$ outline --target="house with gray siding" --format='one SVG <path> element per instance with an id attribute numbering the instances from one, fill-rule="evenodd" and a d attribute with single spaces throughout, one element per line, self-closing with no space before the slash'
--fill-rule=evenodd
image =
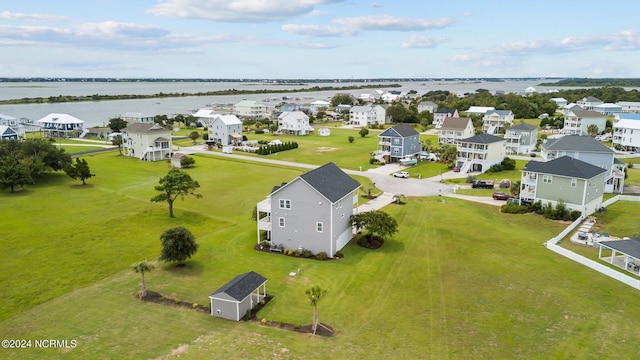
<path id="1" fill-rule="evenodd" d="M 601 206 L 603 198 L 606 173 L 605 169 L 568 156 L 564 156 L 547 162 L 533 161 L 528 162 L 521 174 L 520 202 L 539 202 L 555 207 L 560 201 L 564 202 L 568 209 L 581 211 L 584 216 L 595 212 Z"/>
<path id="2" fill-rule="evenodd" d="M 19 137 L 18 133 L 8 126 L 0 125 L 0 140 L 17 140 L 20 138 Z"/>
<path id="3" fill-rule="evenodd" d="M 614 151 L 604 145 L 599 141 L 589 136 L 567 135 L 556 139 L 549 139 L 541 145 L 541 156 L 544 161 L 548 161 L 559 158 L 563 156 L 569 156 L 606 170 L 605 179 L 605 193 L 622 193 L 624 185 L 624 171 L 625 165 L 614 157 Z"/>
<path id="4" fill-rule="evenodd" d="M 208 135 L 207 143 L 213 143 L 222 144 L 223 146 L 230 145 L 240 145 L 242 142 L 242 123 L 235 115 L 229 114 L 223 115 L 215 114 L 207 125 Z"/>
<path id="5" fill-rule="evenodd" d="M 434 128 L 438 129 L 443 126 L 444 120 L 448 117 L 459 117 L 459 113 L 458 113 L 457 109 L 445 108 L 439 108 L 433 113 L 434 115 L 433 121 L 432 123 L 434 127 Z"/>
<path id="6" fill-rule="evenodd" d="M 471 118 L 463 117 L 446 117 L 438 130 L 438 144 L 456 144 L 459 140 L 471 137 L 476 133 Z"/>
<path id="7" fill-rule="evenodd" d="M 410 158 L 417 157 L 421 150 L 421 144 L 419 138 L 419 133 L 409 125 L 396 125 L 385 130 L 378 135 L 379 140 L 378 145 L 378 149 L 374 156 L 378 159 L 386 163 L 397 162 L 405 158 Z"/>
<path id="8" fill-rule="evenodd" d="M 304 174 L 287 183 L 274 187 L 266 199 L 257 204 L 258 221 L 257 228 L 257 241 L 260 245 L 264 240 L 273 248 L 277 248 L 303 251 L 308 250 L 315 254 L 325 252 L 328 257 L 334 257 L 336 252 L 342 249 L 351 239 L 353 235 L 350 218 L 358 204 L 357 192 L 360 187 L 359 183 L 353 179 L 333 163 L 329 163 Z"/>
<path id="9" fill-rule="evenodd" d="M 506 141 L 506 154 L 528 154 L 535 151 L 536 147 L 538 127 L 525 123 L 520 123 L 507 129 L 504 137 Z"/>
<path id="10" fill-rule="evenodd" d="M 239 275 L 224 285 L 209 296 L 211 305 L 211 315 L 222 318 L 238 321 L 249 311 L 261 302 L 266 296 L 266 285 L 267 279 L 253 271 Z"/>
<path id="11" fill-rule="evenodd" d="M 144 161 L 153 161 L 166 160 L 171 156 L 172 142 L 171 131 L 160 126 L 154 123 L 131 123 L 125 128 L 121 130 L 122 134 L 122 140 L 123 146 L 126 156 L 136 157 Z"/>

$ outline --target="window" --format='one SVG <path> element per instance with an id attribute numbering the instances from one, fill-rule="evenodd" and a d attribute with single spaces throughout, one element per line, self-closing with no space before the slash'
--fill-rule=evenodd
<path id="1" fill-rule="evenodd" d="M 543 183 L 550 184 L 552 183 L 552 176 L 550 175 L 544 175 L 543 178 Z"/>
<path id="2" fill-rule="evenodd" d="M 319 232 L 323 232 L 323 223 L 321 222 L 317 222 L 316 225 L 316 231 Z"/>
<path id="3" fill-rule="evenodd" d="M 279 202 L 279 208 L 282 209 L 291 209 L 291 200 L 287 199 L 280 199 Z"/>
<path id="4" fill-rule="evenodd" d="M 279 220 L 279 227 L 280 227 L 284 228 L 285 226 L 285 219 L 284 217 L 280 217 Z"/>
<path id="5" fill-rule="evenodd" d="M 394 138 L 393 141 L 394 145 L 399 145 L 400 143 L 400 139 L 396 138 Z"/>
<path id="6" fill-rule="evenodd" d="M 576 188 L 577 186 L 577 179 L 571 179 L 571 186 L 572 188 Z"/>

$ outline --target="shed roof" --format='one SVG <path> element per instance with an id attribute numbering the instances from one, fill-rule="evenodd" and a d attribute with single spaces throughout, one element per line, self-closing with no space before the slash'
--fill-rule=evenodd
<path id="1" fill-rule="evenodd" d="M 251 271 L 237 276 L 210 295 L 210 297 L 215 297 L 216 295 L 224 293 L 236 300 L 240 302 L 268 280 L 254 271 Z"/>
<path id="2" fill-rule="evenodd" d="M 620 252 L 640 260 L 640 238 L 634 238 L 632 239 L 624 240 L 604 241 L 600 241 L 599 243 L 609 248 L 614 249 Z"/>
<path id="3" fill-rule="evenodd" d="M 561 157 L 547 162 L 533 161 L 529 161 L 524 167 L 523 171 L 527 171 L 539 173 L 563 176 L 573 178 L 586 179 L 590 179 L 608 170 L 576 159 L 569 156 L 563 156 Z"/>

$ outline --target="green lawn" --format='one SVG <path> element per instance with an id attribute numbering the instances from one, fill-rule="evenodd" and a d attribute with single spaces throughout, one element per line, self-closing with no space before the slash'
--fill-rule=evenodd
<path id="1" fill-rule="evenodd" d="M 640 316 L 640 301 L 637 291 L 548 251 L 542 244 L 565 226 L 533 215 L 502 215 L 496 207 L 440 197 L 408 198 L 406 206 L 391 205 L 385 208 L 400 224 L 400 232 L 377 251 L 365 250 L 352 243 L 345 246 L 343 259 L 323 262 L 253 251 L 256 233 L 250 210 L 277 184 L 301 174 L 303 170 L 196 156 L 196 167 L 187 171 L 201 184 L 202 199 L 189 198 L 176 204 L 176 219 L 169 219 L 166 204 L 150 203 L 155 183 L 169 170 L 166 162 L 149 163 L 119 156 L 112 152 L 91 157 L 90 166 L 97 176 L 83 187 L 62 174 L 51 175 L 36 186 L 16 193 L 0 192 L 0 214 L 3 219 L 0 248 L 2 299 L 0 334 L 10 339 L 76 339 L 79 345 L 73 350 L 41 349 L 2 350 L 5 359 L 62 358 L 239 358 L 328 358 L 541 359 L 573 357 L 582 359 L 623 358 L 638 351 L 640 336 L 631 320 Z M 207 304 L 209 294 L 241 272 L 255 270 L 268 278 L 267 291 L 275 297 L 258 316 L 294 324 L 310 324 L 313 312 L 303 291 L 315 283 L 329 290 L 319 305 L 320 320 L 334 327 L 337 334 L 331 338 L 314 337 L 251 323 L 226 321 L 190 310 L 145 303 L 134 298 L 140 277 L 128 268 L 137 260 L 156 259 L 160 251 L 159 236 L 165 229 L 182 224 L 193 231 L 201 247 L 186 268 L 177 269 L 163 264 L 147 276 L 148 288 L 175 297 Z M 611 227 L 617 222 L 615 204 L 607 208 Z M 292 279 L 287 273 L 301 269 L 300 275 Z M 638 212 L 621 206 L 621 213 Z"/>

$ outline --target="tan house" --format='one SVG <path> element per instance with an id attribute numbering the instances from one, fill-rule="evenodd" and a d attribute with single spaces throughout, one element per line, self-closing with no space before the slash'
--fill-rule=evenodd
<path id="1" fill-rule="evenodd" d="M 475 134 L 475 132 L 471 118 L 461 117 L 446 117 L 438 131 L 438 143 L 443 144 L 456 144 L 459 140 L 471 137 Z"/>
<path id="2" fill-rule="evenodd" d="M 172 143 L 171 136 L 171 131 L 153 123 L 132 123 L 122 130 L 123 145 L 126 156 L 135 157 L 145 161 L 155 161 L 167 159 L 171 156 Z"/>

